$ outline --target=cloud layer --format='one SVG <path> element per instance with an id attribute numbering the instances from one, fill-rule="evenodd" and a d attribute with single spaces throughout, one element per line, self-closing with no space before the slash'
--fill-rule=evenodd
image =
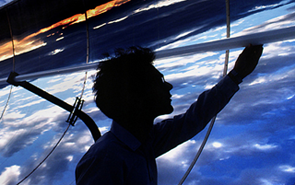
<path id="1" fill-rule="evenodd" d="M 210 138 L 200 158 L 188 178 L 185 184 L 243 184 L 291 184 L 295 182 L 295 151 L 294 147 L 295 139 L 294 113 L 295 107 L 295 69 L 294 58 L 295 40 L 272 43 L 264 46 L 264 52 L 259 64 L 253 73 L 245 79 L 241 85 L 240 90 L 226 107 L 218 116 Z M 29 173 L 50 151 L 61 136 L 67 126 L 66 120 L 68 116 L 67 112 L 22 89 L 14 86 L 8 106 L 0 125 L 0 184 L 15 184 Z M 165 76 L 166 80 L 175 87 L 172 91 L 174 111 L 172 115 L 161 116 L 157 120 L 163 119 L 184 112 L 192 102 L 196 100 L 201 92 L 210 88 L 222 78 L 222 74 L 225 52 L 221 52 L 211 52 L 189 56 L 155 61 L 155 65 Z M 74 184 L 74 169 L 79 160 L 91 145 L 93 140 L 86 126 L 81 121 L 77 121 L 76 125 L 70 128 L 61 143 L 48 159 L 40 167 L 24 184 Z M 232 23 L 232 32 L 237 35 L 249 34 L 254 32 L 268 30 L 274 27 L 279 28 L 294 25 L 294 4 L 283 3 L 275 6 L 259 7 L 251 12 L 263 9 L 265 10 L 238 20 Z M 160 185 L 177 184 L 197 152 L 206 132 L 207 128 L 198 135 L 157 159 Z M 80 72 L 71 74 L 39 79 L 32 83 L 73 105 L 75 96 L 80 96 L 85 74 Z M 102 114 L 93 102 L 92 79 L 95 70 L 88 73 L 86 86 L 83 96 L 85 102 L 83 110 L 93 118 L 104 134 L 109 128 L 111 121 Z M 171 41 L 161 49 L 170 48 L 224 37 L 225 26 L 213 28 L 201 34 L 188 36 L 188 31 L 175 35 L 175 42 Z M 0 111 L 5 106 L 9 91 L 9 87 L 0 90 Z M 230 51 L 229 69 L 233 68 L 234 62 L 243 48 Z M 148 6 L 137 10 L 146 11 L 157 6 L 167 7 L 161 0 L 158 4 Z M 252 25 L 253 17 L 263 17 L 263 21 L 256 18 Z M 279 14 L 275 18 L 269 14 Z M 176 3 L 183 1 L 172 1 Z"/>

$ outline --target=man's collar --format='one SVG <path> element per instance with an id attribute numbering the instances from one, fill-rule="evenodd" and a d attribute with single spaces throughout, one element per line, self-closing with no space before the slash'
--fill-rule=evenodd
<path id="1" fill-rule="evenodd" d="M 111 132 L 122 142 L 127 145 L 130 149 L 134 151 L 138 149 L 141 145 L 141 142 L 133 135 L 127 130 L 121 126 L 121 125 L 114 121 L 113 121 L 111 129 Z"/>

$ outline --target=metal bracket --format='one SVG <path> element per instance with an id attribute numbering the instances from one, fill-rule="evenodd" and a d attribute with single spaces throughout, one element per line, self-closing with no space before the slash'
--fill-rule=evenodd
<path id="1" fill-rule="evenodd" d="M 76 121 L 78 117 L 84 122 L 90 131 L 95 141 L 100 137 L 101 137 L 101 134 L 97 126 L 91 117 L 90 117 L 85 113 L 81 110 L 84 101 L 77 98 L 75 103 L 74 106 L 70 105 L 67 103 L 52 95 L 37 87 L 26 81 L 15 81 L 15 77 L 19 75 L 15 72 L 11 72 L 7 80 L 8 83 L 13 85 L 16 86 L 20 86 L 41 97 L 66 110 L 70 112 L 67 122 L 74 126 L 74 124 Z"/>
<path id="2" fill-rule="evenodd" d="M 19 86 L 19 83 L 15 81 L 15 77 L 19 75 L 19 74 L 15 72 L 11 72 L 9 75 L 8 79 L 6 81 L 10 84 L 14 85 L 15 86 Z"/>
<path id="3" fill-rule="evenodd" d="M 75 103 L 74 103 L 72 112 L 70 112 L 70 114 L 66 122 L 70 123 L 73 127 L 74 126 L 76 121 L 78 117 L 76 114 L 76 111 L 79 110 L 80 112 L 84 103 L 84 100 L 82 100 L 78 97 L 76 97 Z"/>

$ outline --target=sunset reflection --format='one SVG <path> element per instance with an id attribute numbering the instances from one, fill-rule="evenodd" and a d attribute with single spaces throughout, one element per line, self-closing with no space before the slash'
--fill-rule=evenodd
<path id="1" fill-rule="evenodd" d="M 2 61 L 6 59 L 11 58 L 13 55 L 12 43 L 8 41 L 9 42 L 3 43 L 5 44 L 0 45 L 0 61 Z"/>
<path id="2" fill-rule="evenodd" d="M 67 27 L 77 23 L 84 22 L 86 19 L 85 14 L 75 14 L 75 15 L 60 21 L 47 27 L 41 29 L 37 32 L 31 34 L 22 39 L 14 39 L 15 50 L 15 54 L 18 55 L 28 52 L 46 45 L 48 44 L 39 38 L 34 38 L 37 36 L 43 33 L 45 33 L 53 29 L 60 27 L 65 30 Z M 104 13 L 110 10 L 114 7 L 117 7 L 122 5 L 132 0 L 113 0 L 109 2 L 98 6 L 97 6 L 93 9 L 87 10 L 86 12 L 87 18 L 95 17 L 96 16 Z M 0 43 L 0 61 L 2 61 L 12 57 L 13 56 L 12 49 L 12 45 L 11 41 L 6 42 L 2 43 Z M 49 37 L 55 34 L 50 34 L 46 36 Z"/>

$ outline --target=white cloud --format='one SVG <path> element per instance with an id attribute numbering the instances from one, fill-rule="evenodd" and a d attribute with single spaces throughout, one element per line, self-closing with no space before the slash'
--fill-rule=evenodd
<path id="1" fill-rule="evenodd" d="M 2 172 L 0 176 L 0 184 L 3 185 L 7 185 L 11 184 L 16 183 L 17 179 L 18 180 L 20 173 L 20 166 L 14 165 L 13 166 L 7 167 L 6 166 L 5 171 Z"/>
<path id="2" fill-rule="evenodd" d="M 81 92 L 83 85 L 85 74 L 84 72 L 76 72 L 78 73 L 74 73 L 66 75 L 61 75 L 59 80 L 57 77 L 55 80 L 60 82 L 50 86 L 46 86 L 44 89 L 45 91 L 51 94 L 54 94 L 67 91 L 67 90 L 72 89 L 74 93 L 75 92 Z M 53 81 L 49 81 L 51 80 L 49 78 L 47 83 L 53 83 Z"/>
<path id="3" fill-rule="evenodd" d="M 215 155 L 214 159 L 221 159 L 228 158 L 235 155 L 240 156 L 238 155 L 245 156 L 250 156 L 255 154 L 256 153 L 265 152 L 269 153 L 270 152 L 274 152 L 279 149 L 279 145 L 274 144 L 270 143 L 271 144 L 258 143 L 256 138 L 252 138 L 252 140 L 245 140 L 245 136 L 237 136 L 233 138 L 225 138 L 221 140 L 216 140 L 211 143 L 207 143 L 206 148 L 205 146 L 204 152 L 209 153 L 213 155 Z"/>
<path id="4" fill-rule="evenodd" d="M 134 13 L 138 13 L 143 11 L 147 11 L 151 9 L 165 7 L 165 6 L 169 6 L 173 4 L 185 1 L 187 0 L 172 0 L 166 1 L 168 0 L 163 0 L 161 1 L 160 1 L 155 4 L 153 4 L 143 8 L 140 8 L 134 11 Z"/>
<path id="5" fill-rule="evenodd" d="M 203 53 L 205 54 L 194 55 L 187 58 L 181 58 L 156 61 L 156 65 L 165 68 L 172 68 L 178 65 L 185 65 L 200 61 L 191 67 L 181 71 L 180 69 L 172 75 L 168 76 L 168 80 L 190 76 L 201 76 L 213 72 L 218 71 L 223 67 L 224 55 L 220 55 L 217 59 L 210 61 L 203 62 L 199 60 L 218 54 L 214 53 Z M 235 145 L 236 140 L 232 139 L 230 142 L 225 142 L 216 140 L 206 145 L 205 152 L 210 153 L 214 156 L 221 156 L 220 160 L 226 157 L 231 156 L 244 151 L 250 151 L 246 155 L 256 152 L 272 151 L 279 147 L 279 146 L 272 144 L 260 144 L 253 142 L 243 143 L 240 145 Z M 55 107 L 45 108 L 43 111 L 39 110 L 33 113 L 32 115 L 17 123 L 10 122 L 11 126 L 16 127 L 20 126 L 22 127 L 26 126 L 27 132 L 32 131 L 33 132 L 38 129 L 45 129 L 51 129 L 55 124 L 56 118 L 63 114 L 62 110 Z M 159 158 L 160 161 L 166 160 L 171 161 L 172 166 L 178 168 L 174 171 L 177 171 L 179 166 L 186 168 L 190 161 L 190 159 L 187 154 L 193 153 L 197 150 L 198 146 L 194 140 L 191 140 Z M 77 92 L 81 90 L 84 76 L 84 72 L 82 75 L 76 75 L 58 76 L 54 79 L 50 78 L 46 85 L 50 85 L 49 89 L 51 93 L 65 92 L 65 91 L 70 89 Z M 68 142 L 62 142 L 59 148 L 66 149 L 70 148 L 74 153 L 85 152 L 93 142 L 93 140 L 88 130 L 84 132 L 79 132 L 80 137 L 74 140 L 75 134 L 71 136 Z M 265 48 L 263 59 L 266 59 L 280 55 L 286 56 L 294 51 L 294 48 L 290 47 L 282 46 L 281 43 L 274 43 Z M 8 132 L 8 130 L 1 130 L 2 134 L 13 135 L 10 137 L 4 137 L 0 136 L 1 147 L 14 137 L 17 138 L 22 135 L 27 134 L 25 130 L 12 131 Z M 91 84 L 89 79 L 86 85 L 88 89 L 84 94 L 85 101 L 93 101 L 93 95 L 91 91 L 92 82 Z M 212 35 L 207 33 L 203 35 L 203 39 L 208 39 L 220 36 L 219 34 L 212 32 L 224 29 L 224 27 L 221 27 L 215 30 L 211 30 Z M 174 43 L 173 47 L 179 45 L 186 44 L 183 42 L 192 41 L 200 41 L 199 38 L 195 37 Z M 294 173 L 294 167 L 286 165 L 279 167 L 283 172 Z M 12 174 L 16 174 L 16 178 L 19 171 L 19 166 L 15 166 L 13 167 L 7 167 L 5 172 L 10 170 Z M 27 104 L 20 105 L 16 108 L 23 108 L 35 105 L 41 102 L 37 101 L 31 101 Z M 241 51 L 230 52 L 230 61 L 234 61 L 240 52 Z M 75 155 L 67 154 L 68 155 L 63 155 L 67 161 L 75 161 Z M 87 113 L 93 113 L 99 110 L 96 107 L 92 108 L 87 108 Z M 173 96 L 173 99 L 179 99 L 186 96 L 180 93 Z M 255 81 L 259 83 L 270 82 L 267 77 L 261 77 L 262 81 Z M 16 111 L 16 116 L 7 116 L 16 118 L 22 116 L 22 113 Z M 106 132 L 110 127 L 100 127 L 101 132 Z M 282 78 L 282 74 L 270 77 L 273 79 L 278 79 Z M 6 95 L 10 92 L 6 90 L 4 91 L 0 90 L 0 94 Z M 294 96 L 294 93 L 286 96 L 288 100 Z M 177 36 L 181 37 L 186 35 L 190 32 L 184 32 L 184 33 Z M 73 98 L 67 98 L 66 101 L 73 101 Z M 209 158 L 213 164 L 212 159 L 214 160 L 218 157 Z M 4 173 L 3 171 L 0 177 L 1 181 Z M 160 1 L 164 3 L 170 3 L 167 1 Z M 56 85 L 53 83 L 60 83 L 62 85 Z M 268 181 L 264 179 L 264 184 Z M 209 87 L 211 84 L 205 84 Z M 230 63 L 231 67 L 234 63 Z M 244 110 L 242 106 L 240 110 Z M 220 155 L 216 153 L 220 151 Z M 51 145 L 46 147 L 53 147 Z M 173 171 L 175 168 L 171 168 Z M 51 141 L 49 142 L 56 143 Z"/>
<path id="6" fill-rule="evenodd" d="M 212 145 L 214 148 L 220 148 L 224 145 L 222 143 L 218 142 L 213 142 Z"/>
<path id="7" fill-rule="evenodd" d="M 176 36 L 173 38 L 176 40 L 185 36 L 195 31 L 193 30 L 189 31 L 187 31 Z"/>
<path id="8" fill-rule="evenodd" d="M 38 104 L 47 100 L 41 98 L 35 101 L 32 101 L 28 103 L 21 105 L 18 106 L 13 109 L 13 110 L 18 109 L 19 110 L 23 108 L 30 107 L 33 105 L 34 105 Z M 19 101 L 23 101 L 25 100 L 21 100 Z M 5 117 L 7 117 L 6 115 Z"/>
<path id="9" fill-rule="evenodd" d="M 285 80 L 289 78 L 295 74 L 295 66 L 293 65 L 291 66 L 287 66 L 283 67 L 283 66 L 277 69 L 277 71 L 271 73 L 265 74 L 259 76 L 250 83 L 247 85 L 252 86 L 258 85 L 258 86 L 262 84 L 273 84 L 278 83 L 283 80 Z M 290 93 L 289 93 L 288 97 L 293 96 L 293 92 L 292 92 Z M 281 90 L 287 89 L 289 88 L 283 88 L 285 89 L 281 89 Z M 280 90 L 280 89 L 276 89 L 276 90 Z M 291 91 L 290 89 L 289 91 Z"/>
<path id="10" fill-rule="evenodd" d="M 108 22 L 108 24 L 110 24 L 120 22 L 128 18 L 128 16 L 126 16 L 121 18 Z"/>
<path id="11" fill-rule="evenodd" d="M 98 29 L 108 24 L 104 23 L 103 24 L 93 27 L 93 29 Z"/>
<path id="12" fill-rule="evenodd" d="M 86 112 L 88 114 L 95 112 L 98 112 L 99 110 L 99 108 L 97 107 L 92 107 L 90 108 L 85 110 L 84 108 L 84 112 Z"/>
<path id="13" fill-rule="evenodd" d="M 75 145 L 75 143 L 73 142 L 67 142 L 63 145 L 66 147 L 71 147 Z"/>
<path id="14" fill-rule="evenodd" d="M 284 28 L 292 26 L 295 24 L 294 21 L 294 15 L 290 14 L 286 14 L 288 15 L 284 15 L 277 17 L 276 17 L 267 21 L 262 24 L 248 28 L 240 32 L 233 34 L 232 33 L 232 37 L 236 37 L 255 33 L 268 31 L 276 29 Z"/>
<path id="15" fill-rule="evenodd" d="M 196 63 L 196 65 L 203 65 L 198 63 L 201 60 L 205 58 L 213 56 L 219 54 L 215 52 L 204 52 L 206 53 L 202 53 L 189 56 L 184 57 L 180 57 L 172 58 L 157 60 L 155 62 L 155 66 L 158 68 L 170 68 L 178 66 L 184 66 L 191 63 Z"/>
<path id="16" fill-rule="evenodd" d="M 179 99 L 185 96 L 185 94 L 181 95 L 182 94 L 178 95 L 180 94 L 173 94 L 172 97 L 172 99 Z"/>
<path id="17" fill-rule="evenodd" d="M 110 127 L 108 126 L 104 126 L 106 127 L 99 127 L 99 129 L 102 135 L 106 132 L 109 131 Z"/>
<path id="18" fill-rule="evenodd" d="M 14 0 L 1 0 L 0 3 L 0 7 L 1 7 L 9 3 L 10 2 Z"/>
<path id="19" fill-rule="evenodd" d="M 128 18 L 130 16 L 126 16 L 112 21 L 107 22 L 109 23 L 104 23 L 97 26 L 93 27 L 93 29 L 98 29 L 106 25 L 115 23 L 120 22 Z"/>
<path id="20" fill-rule="evenodd" d="M 50 107 L 46 109 L 42 109 L 35 112 L 31 115 L 26 117 L 20 121 L 15 123 L 12 123 L 11 121 L 10 125 L 21 126 L 27 126 L 34 125 L 34 127 L 38 127 L 42 125 L 49 124 L 49 125 L 54 124 L 54 120 L 56 120 L 60 115 L 64 115 L 65 112 L 67 112 L 63 109 L 57 106 L 51 105 L 53 106 L 48 106 Z"/>
<path id="21" fill-rule="evenodd" d="M 219 53 L 211 52 L 205 52 L 207 53 L 192 55 L 194 56 L 185 57 L 180 61 L 182 62 L 175 62 L 174 60 L 174 64 L 166 64 L 160 65 L 160 67 L 164 67 L 165 65 L 166 69 L 168 65 L 183 65 L 183 66 L 190 63 L 194 64 L 188 67 L 187 67 L 183 70 L 179 70 L 171 74 L 165 76 L 166 80 L 169 81 L 182 78 L 191 77 L 199 77 L 210 74 L 211 77 L 216 79 L 220 77 L 222 75 L 223 67 L 224 69 L 225 54 L 222 52 L 217 59 L 209 60 L 202 60 L 208 57 L 210 57 L 218 54 Z M 233 61 L 235 61 L 240 53 L 241 53 L 241 50 L 231 52 L 230 57 L 229 64 L 228 66 L 230 70 L 233 65 L 234 65 Z M 211 88 L 212 84 L 206 84 L 205 86 L 209 85 Z"/>
<path id="22" fill-rule="evenodd" d="M 291 173 L 295 173 L 295 167 L 293 167 L 289 165 L 281 165 L 283 166 L 279 166 L 279 169 L 284 172 Z"/>
<path id="23" fill-rule="evenodd" d="M 64 81 L 60 83 L 52 86 L 45 89 L 45 91 L 50 92 L 48 93 L 53 94 L 66 91 L 66 90 L 73 89 L 73 88 L 75 85 L 76 84 L 72 81 L 68 82 L 70 81 Z"/>
<path id="24" fill-rule="evenodd" d="M 73 155 L 69 155 L 67 158 L 69 161 L 70 163 L 73 159 Z"/>
<path id="25" fill-rule="evenodd" d="M 263 9 L 269 8 L 273 8 L 279 5 L 280 4 L 272 4 L 270 5 L 266 5 L 256 6 L 252 9 L 247 12 L 251 12 Z"/>
<path id="26" fill-rule="evenodd" d="M 34 129 L 25 129 L 9 130 L 8 127 L 4 127 L 6 128 L 0 130 L 0 154 L 1 152 L 3 156 L 8 157 L 9 157 L 14 153 L 20 150 L 28 145 L 32 144 L 38 137 L 36 137 L 36 132 L 34 132 Z"/>
<path id="27" fill-rule="evenodd" d="M 169 49 L 177 48 L 182 46 L 189 45 L 186 43 L 189 43 L 192 39 L 193 38 L 189 38 L 180 40 L 174 42 L 161 47 L 156 50 L 157 51 L 159 51 Z M 173 39 L 174 41 L 174 37 L 170 37 L 172 38 L 169 40 L 169 38 L 167 38 L 163 41 L 161 42 L 165 42 L 169 41 Z"/>
<path id="28" fill-rule="evenodd" d="M 0 97 L 7 96 L 10 92 L 10 90 L 11 86 L 6 86 L 6 87 L 0 90 Z M 13 87 L 12 86 L 12 88 L 13 88 Z"/>
<path id="29" fill-rule="evenodd" d="M 263 76 L 265 77 L 259 77 L 254 80 L 254 81 L 249 84 L 249 86 L 260 84 L 268 82 L 267 81 L 266 77 L 267 78 L 268 77 Z"/>
<path id="30" fill-rule="evenodd" d="M 37 111 L 31 115 L 23 118 L 22 120 L 18 121 L 12 119 L 1 122 L 6 126 L 0 130 L 0 144 L 1 152 L 3 156 L 11 156 L 12 154 L 21 150 L 27 146 L 32 144 L 41 134 L 51 129 L 55 126 L 58 126 L 56 120 L 58 120 L 60 116 L 64 114 L 64 110 L 56 106 L 53 106 L 47 109 L 42 109 Z M 66 120 L 66 116 L 64 119 Z"/>
<path id="31" fill-rule="evenodd" d="M 25 114 L 24 114 L 19 111 L 11 111 L 13 112 L 9 111 L 10 112 L 7 111 L 4 116 L 5 119 L 16 119 L 23 118 L 27 115 Z"/>
<path id="32" fill-rule="evenodd" d="M 89 132 L 87 129 L 85 132 L 84 130 L 82 134 L 81 132 L 81 135 L 77 141 L 76 142 L 78 146 L 82 146 L 89 145 L 89 142 L 90 144 L 93 140 L 93 139 L 89 133 Z"/>
<path id="33" fill-rule="evenodd" d="M 7 144 L 14 138 L 25 133 L 27 131 L 24 129 L 20 129 L 13 131 L 9 131 L 8 127 L 4 127 L 6 128 L 1 129 L 0 134 L 0 148 L 2 148 L 10 144 Z"/>
<path id="34" fill-rule="evenodd" d="M 279 56 L 287 56 L 295 53 L 294 52 L 295 47 L 290 45 L 283 45 L 284 42 L 280 41 L 281 42 L 277 42 L 268 44 L 265 46 L 264 47 L 262 58 L 264 59 L 268 59 Z"/>
<path id="35" fill-rule="evenodd" d="M 61 75 L 57 75 L 53 77 L 51 77 L 49 81 L 46 82 L 48 83 L 54 83 L 59 81 L 63 79 L 62 78 Z"/>
<path id="36" fill-rule="evenodd" d="M 66 48 L 62 48 L 60 49 L 56 49 L 52 51 L 48 54 L 49 56 L 54 55 L 55 55 L 64 51 L 65 49 Z M 63 39 L 63 36 L 62 38 L 58 38 L 56 41 Z"/>
<path id="37" fill-rule="evenodd" d="M 258 182 L 262 185 L 273 185 L 273 181 L 272 183 L 271 181 L 267 179 L 262 178 L 258 180 L 261 182 Z"/>
<path id="38" fill-rule="evenodd" d="M 196 151 L 198 146 L 195 140 L 190 140 L 186 142 L 185 142 L 173 149 L 156 159 L 160 162 L 160 163 L 164 161 L 170 161 L 168 162 L 170 165 L 174 165 L 179 166 L 180 164 L 182 168 L 185 169 L 187 168 L 189 164 L 191 159 L 190 159 L 186 156 L 187 152 L 193 152 L 192 147 L 196 149 Z"/>
<path id="39" fill-rule="evenodd" d="M 257 144 L 257 143 L 253 145 L 254 148 L 260 150 L 264 151 L 268 151 L 274 149 L 278 147 L 277 145 L 267 144 L 263 144 L 265 145 Z"/>

